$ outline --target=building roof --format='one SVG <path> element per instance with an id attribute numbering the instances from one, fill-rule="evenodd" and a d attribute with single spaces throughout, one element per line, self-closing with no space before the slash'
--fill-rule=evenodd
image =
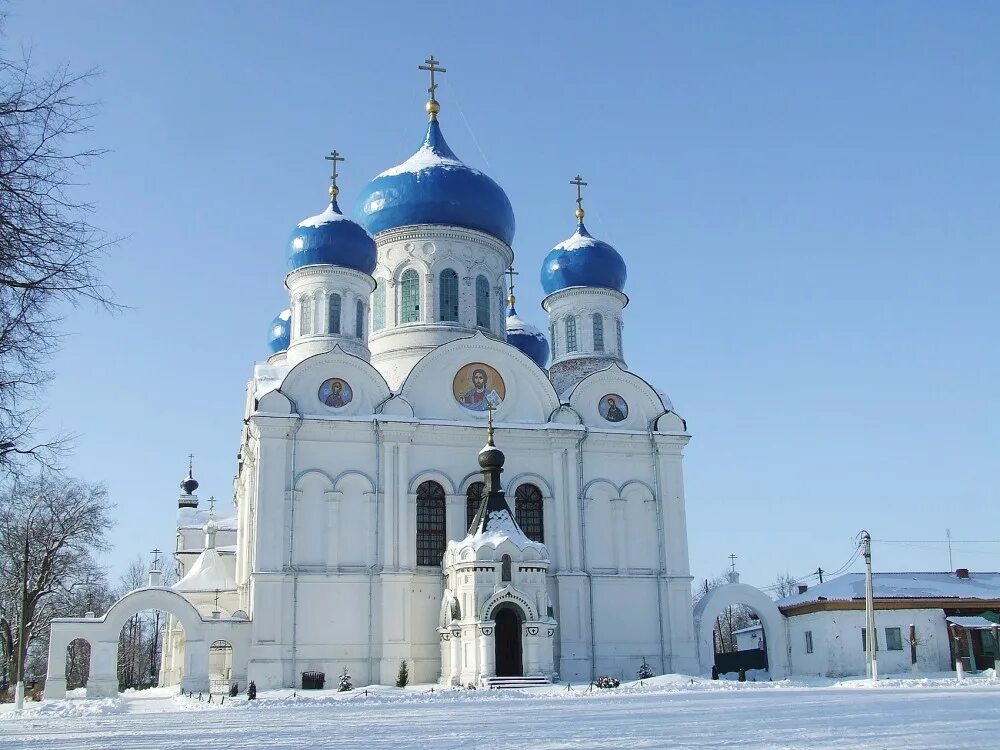
<path id="1" fill-rule="evenodd" d="M 759 621 L 754 624 L 734 631 L 733 632 L 734 635 L 759 631 L 763 629 L 763 625 Z"/>
<path id="2" fill-rule="evenodd" d="M 1000 572 L 970 572 L 968 578 L 960 578 L 955 572 L 887 572 L 873 574 L 873 595 L 876 600 L 892 599 L 939 600 L 943 599 L 966 600 L 1000 600 Z M 865 575 L 861 573 L 849 573 L 810 588 L 806 591 L 779 599 L 776 604 L 783 610 L 825 601 L 865 601 Z"/>

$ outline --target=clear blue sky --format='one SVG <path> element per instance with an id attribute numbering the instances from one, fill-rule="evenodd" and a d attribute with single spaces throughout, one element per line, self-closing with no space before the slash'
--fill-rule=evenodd
<path id="1" fill-rule="evenodd" d="M 354 3 L 36 2 L 11 5 L 5 45 L 31 44 L 36 62 L 104 70 L 89 90 L 102 104 L 91 142 L 113 150 L 89 171 L 84 195 L 98 204 L 97 224 L 126 238 L 106 262 L 106 279 L 130 310 L 115 318 L 86 308 L 70 313 L 46 424 L 82 434 L 70 468 L 87 479 L 106 481 L 119 510 L 114 566 L 155 546 L 171 549 L 177 489 L 189 450 L 195 454 L 202 495 L 230 499 L 245 386 L 253 360 L 263 358 L 268 321 L 287 304 L 283 282 L 285 240 L 294 223 L 324 207 L 329 149 L 346 152 L 341 183 L 349 207 L 369 177 L 409 156 L 423 135 L 426 78 L 414 68 L 432 51 L 448 68 L 440 93 L 443 127 L 455 152 L 504 186 L 516 211 L 519 312 L 544 327 L 537 270 L 546 251 L 573 231 L 571 176 L 587 178 L 588 228 L 617 247 L 629 265 L 626 350 L 630 367 L 670 394 L 693 434 L 685 464 L 692 571 L 699 578 L 720 573 L 734 552 L 745 581 L 766 586 L 779 574 L 836 568 L 850 556 L 854 534 L 866 526 L 876 539 L 918 539 L 1000 539 L 998 491 L 1000 210 L 1000 7 L 974 3 Z M 875 544 L 877 568 L 946 570 L 944 545 Z M 1000 570 L 1000 544 L 956 545 L 955 566 Z"/>

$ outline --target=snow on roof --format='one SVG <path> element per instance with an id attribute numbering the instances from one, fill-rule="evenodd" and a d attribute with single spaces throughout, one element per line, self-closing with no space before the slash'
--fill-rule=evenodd
<path id="1" fill-rule="evenodd" d="M 479 171 L 466 166 L 456 158 L 450 158 L 436 153 L 430 144 L 425 143 L 414 154 L 401 164 L 381 172 L 376 178 L 397 175 L 409 172 L 416 173 L 433 167 L 456 168 L 463 168 L 475 172 Z"/>
<path id="2" fill-rule="evenodd" d="M 341 213 L 335 208 L 335 204 L 331 202 L 324 211 L 317 215 L 305 219 L 298 224 L 298 227 L 316 227 L 328 223 L 338 221 L 345 221 L 349 219 Z"/>
<path id="3" fill-rule="evenodd" d="M 957 625 L 965 629 L 986 630 L 992 629 L 998 624 L 993 622 L 982 616 L 952 616 L 946 618 L 947 622 Z"/>
<path id="4" fill-rule="evenodd" d="M 172 586 L 175 591 L 184 592 L 232 591 L 236 589 L 235 578 L 223 556 L 218 553 L 215 548 L 208 548 L 203 551 L 196 560 L 191 569 L 182 579 Z"/>
<path id="5" fill-rule="evenodd" d="M 971 572 L 968 578 L 960 578 L 954 573 L 920 572 L 873 573 L 873 593 L 875 599 L 1000 599 L 1000 572 Z M 818 601 L 822 599 L 847 601 L 865 599 L 865 575 L 861 573 L 850 573 L 810 588 L 803 593 L 791 595 L 776 601 L 779 607 L 790 607 Z"/>
<path id="6" fill-rule="evenodd" d="M 750 626 L 737 630 L 733 631 L 733 635 L 739 634 L 759 631 L 763 628 L 762 623 L 758 622 Z"/>

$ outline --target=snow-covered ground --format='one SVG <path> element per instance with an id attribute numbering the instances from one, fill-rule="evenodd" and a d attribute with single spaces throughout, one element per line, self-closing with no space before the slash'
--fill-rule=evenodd
<path id="1" fill-rule="evenodd" d="M 377 687 L 348 693 L 263 691 L 255 703 L 242 698 L 209 704 L 158 689 L 124 695 L 120 699 L 54 701 L 31 705 L 18 715 L 8 706 L 0 706 L 0 748 L 58 748 L 68 750 L 183 748 L 435 748 L 609 748 L 718 747 L 761 748 L 993 748 L 1000 733 L 1000 684 L 989 674 L 957 682 L 953 677 L 889 678 L 872 688 L 863 680 L 826 680 L 741 683 L 668 675 L 606 691 L 561 685 L 520 691 L 455 691 L 419 686 L 404 689 Z"/>

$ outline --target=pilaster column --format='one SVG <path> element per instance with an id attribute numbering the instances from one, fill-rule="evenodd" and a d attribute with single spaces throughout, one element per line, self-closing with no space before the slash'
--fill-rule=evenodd
<path id="1" fill-rule="evenodd" d="M 451 675 L 453 671 L 452 662 L 452 654 L 453 652 L 451 643 L 452 637 L 450 629 L 446 627 L 438 628 L 440 644 L 441 671 L 440 684 L 447 685 L 453 684 L 451 680 Z"/>
<path id="2" fill-rule="evenodd" d="M 525 622 L 522 626 L 522 638 L 525 645 L 524 654 L 524 675 L 531 676 L 539 674 L 541 670 L 539 651 L 540 630 L 542 626 L 537 622 Z"/>
<path id="3" fill-rule="evenodd" d="M 339 556 L 340 512 L 341 506 L 340 501 L 343 495 L 342 491 L 324 491 L 324 497 L 326 504 L 325 522 L 326 526 L 326 546 L 324 563 L 327 568 L 336 568 L 340 562 Z"/>
<path id="4" fill-rule="evenodd" d="M 495 676 L 495 622 L 491 621 L 485 621 L 480 624 L 478 630 L 479 650 L 480 662 L 479 673 L 480 679 Z"/>
<path id="5" fill-rule="evenodd" d="M 450 664 L 451 668 L 449 678 L 452 685 L 461 684 L 460 676 L 463 668 L 462 639 L 463 634 L 461 627 L 453 627 L 451 631 L 452 637 L 450 643 L 451 650 L 450 659 Z"/>
<path id="6" fill-rule="evenodd" d="M 615 545 L 614 543 L 615 560 L 615 564 L 620 575 L 627 573 L 628 559 L 626 541 L 626 520 L 625 516 L 627 507 L 627 501 L 623 498 L 618 497 L 613 499 L 611 504 L 614 523 Z"/>

